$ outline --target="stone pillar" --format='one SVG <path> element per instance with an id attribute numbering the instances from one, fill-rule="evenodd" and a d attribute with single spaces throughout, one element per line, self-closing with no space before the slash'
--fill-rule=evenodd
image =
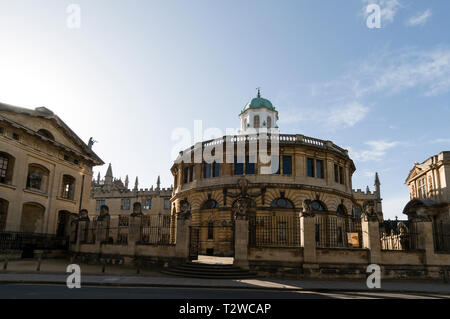
<path id="1" fill-rule="evenodd" d="M 248 258 L 249 231 L 249 223 L 247 219 L 241 218 L 235 219 L 235 237 L 234 248 L 235 252 L 234 261 L 234 265 L 245 269 L 249 269 Z"/>
<path id="2" fill-rule="evenodd" d="M 317 264 L 316 251 L 315 225 L 315 220 L 314 215 L 310 214 L 302 214 L 300 218 L 300 227 L 301 245 L 303 248 L 303 260 L 305 264 Z"/>
<path id="3" fill-rule="evenodd" d="M 369 214 L 363 213 L 361 220 L 362 233 L 363 239 L 362 237 L 362 242 L 363 247 L 370 250 L 368 263 L 372 264 L 381 264 L 381 248 L 380 235 L 379 222 L 376 214 Z"/>
<path id="4" fill-rule="evenodd" d="M 130 216 L 129 218 L 128 233 L 128 246 L 135 246 L 137 242 L 141 241 L 141 233 L 142 217 L 140 216 Z"/>
<path id="5" fill-rule="evenodd" d="M 177 258 L 181 258 L 187 260 L 188 260 L 189 256 L 190 240 L 190 234 L 191 218 L 185 218 L 178 213 L 177 220 L 176 237 L 176 241 L 175 254 Z"/>
<path id="6" fill-rule="evenodd" d="M 418 245 L 417 249 L 423 249 L 425 253 L 424 260 L 424 265 L 435 265 L 435 257 L 434 244 L 432 220 L 426 217 L 417 218 L 410 221 L 410 231 L 415 232 L 418 237 L 419 235 Z M 414 227 L 411 226 L 414 225 Z"/>

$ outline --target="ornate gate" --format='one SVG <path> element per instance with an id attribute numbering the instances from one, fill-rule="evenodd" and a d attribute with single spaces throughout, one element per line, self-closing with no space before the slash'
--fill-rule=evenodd
<path id="1" fill-rule="evenodd" d="M 198 259 L 199 249 L 199 239 L 200 229 L 196 227 L 192 227 L 191 225 L 190 230 L 190 236 L 189 255 L 189 260 L 194 260 Z"/>

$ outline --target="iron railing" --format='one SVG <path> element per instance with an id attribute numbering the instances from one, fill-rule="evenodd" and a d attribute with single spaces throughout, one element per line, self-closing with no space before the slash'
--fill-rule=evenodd
<path id="1" fill-rule="evenodd" d="M 316 216 L 315 233 L 316 247 L 327 248 L 362 248 L 362 236 L 361 219 L 357 217 L 345 216 L 333 216 L 329 215 L 327 216 Z"/>
<path id="2" fill-rule="evenodd" d="M 300 247 L 300 218 L 297 216 L 261 216 L 249 221 L 249 245 L 253 247 Z"/>
<path id="3" fill-rule="evenodd" d="M 16 250 L 31 249 L 44 250 L 67 249 L 69 242 L 69 237 L 61 237 L 50 234 L 37 233 L 19 232 L 8 231 L 4 231 L 0 233 L 0 251 Z"/>
<path id="4" fill-rule="evenodd" d="M 450 223 L 441 221 L 437 222 L 433 222 L 433 231 L 434 245 L 435 251 L 440 252 L 450 252 Z"/>
<path id="5" fill-rule="evenodd" d="M 405 251 L 416 250 L 421 249 L 421 234 L 417 230 L 417 226 L 415 222 L 403 221 L 396 221 L 395 223 L 391 223 L 388 230 L 386 226 L 386 230 L 390 232 L 389 234 L 383 233 L 380 238 L 381 250 L 401 250 Z"/>

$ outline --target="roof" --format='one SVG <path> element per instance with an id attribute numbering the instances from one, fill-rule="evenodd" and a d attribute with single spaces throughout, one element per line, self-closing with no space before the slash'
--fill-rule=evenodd
<path id="1" fill-rule="evenodd" d="M 254 98 L 249 102 L 246 105 L 243 109 L 242 108 L 241 114 L 248 110 L 249 109 L 254 109 L 265 108 L 270 110 L 275 111 L 275 108 L 269 100 L 267 99 L 262 98 L 259 90 L 258 89 L 258 94 L 256 98 Z"/>
<path id="2" fill-rule="evenodd" d="M 0 111 L 4 111 L 8 112 L 28 115 L 33 117 L 37 117 L 47 119 L 51 121 L 67 135 L 74 143 L 80 147 L 83 151 L 96 165 L 100 165 L 104 164 L 100 157 L 93 152 L 83 141 L 82 139 L 77 136 L 75 132 L 72 131 L 68 125 L 64 123 L 61 119 L 50 110 L 45 107 L 38 107 L 34 109 L 35 110 L 10 105 L 4 103 L 0 103 Z M 25 130 L 31 131 L 30 129 L 19 124 L 11 120 L 1 116 L 2 120 L 3 120 L 8 122 Z M 57 142 L 53 141 L 51 142 L 63 148 L 67 148 L 67 145 L 63 145 Z M 33 131 L 29 133 L 38 133 Z M 76 150 L 70 149 L 74 152 Z"/>

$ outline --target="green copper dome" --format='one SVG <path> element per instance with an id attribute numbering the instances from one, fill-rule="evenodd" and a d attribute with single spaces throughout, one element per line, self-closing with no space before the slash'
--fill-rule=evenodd
<path id="1" fill-rule="evenodd" d="M 246 110 L 251 109 L 266 108 L 270 110 L 275 110 L 275 108 L 269 100 L 262 98 L 261 97 L 260 92 L 258 89 L 258 94 L 256 98 L 254 98 L 248 103 L 246 105 L 242 111 L 241 110 L 241 114 L 245 112 Z"/>

